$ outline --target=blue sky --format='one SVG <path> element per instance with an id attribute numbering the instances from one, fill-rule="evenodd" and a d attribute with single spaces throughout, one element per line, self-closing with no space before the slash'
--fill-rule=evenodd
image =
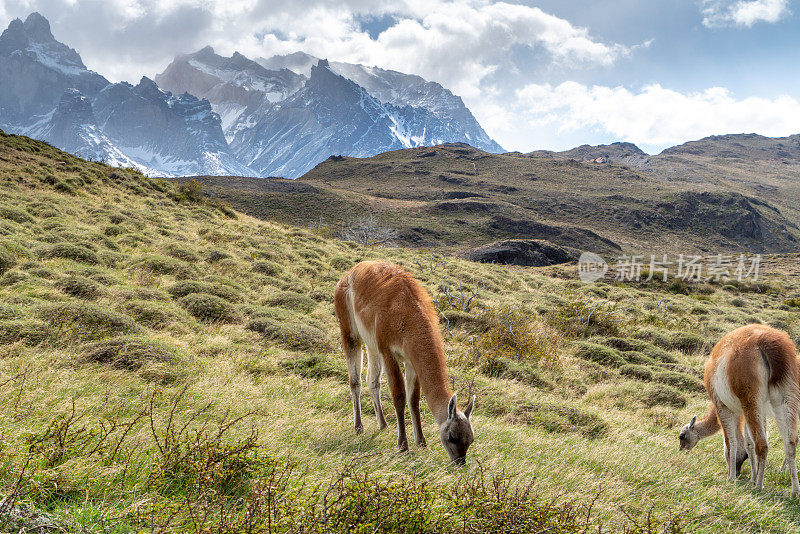
<path id="1" fill-rule="evenodd" d="M 515 2 L 424 0 L 309 0 L 303 3 L 267 0 L 0 0 L 0 25 L 37 10 L 50 19 L 55 37 L 80 51 L 86 65 L 113 80 L 137 81 L 142 75 L 155 76 L 176 54 L 194 51 L 208 44 L 224 55 L 238 51 L 252 58 L 300 50 L 329 59 L 363 63 L 416 74 L 439 82 L 461 96 L 490 135 L 509 150 L 564 149 L 584 143 L 633 142 L 652 154 L 672 145 L 713 134 L 754 132 L 776 137 L 800 132 L 800 0 L 620 0 L 597 2 L 566 0 Z"/>

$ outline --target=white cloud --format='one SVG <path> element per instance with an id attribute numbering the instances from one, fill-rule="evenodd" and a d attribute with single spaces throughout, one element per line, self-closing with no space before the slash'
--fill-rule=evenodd
<path id="1" fill-rule="evenodd" d="M 588 86 L 573 82 L 566 82 L 556 86 L 545 84 L 529 84 L 516 92 L 517 100 L 513 112 L 518 117 L 517 129 L 523 121 L 529 130 L 546 129 L 558 135 L 580 132 L 585 138 L 598 134 L 617 140 L 628 141 L 645 146 L 662 148 L 711 135 L 754 132 L 770 136 L 784 136 L 796 133 L 800 119 L 800 102 L 787 95 L 772 98 L 749 97 L 738 99 L 723 87 L 713 87 L 697 93 L 683 93 L 665 88 L 657 84 L 647 86 L 637 92 L 621 87 Z M 498 141 L 511 147 L 516 143 L 501 136 Z M 530 150 L 535 147 L 519 148 L 523 150 Z"/>
<path id="2" fill-rule="evenodd" d="M 703 24 L 708 27 L 735 26 L 751 27 L 758 22 L 775 23 L 789 14 L 788 0 L 738 0 L 734 2 L 727 0 L 703 0 Z"/>
<path id="3" fill-rule="evenodd" d="M 122 79 L 137 81 L 141 75 L 154 76 L 178 53 L 191 52 L 209 44 L 222 54 L 238 51 L 252 58 L 302 50 L 328 59 L 359 62 L 414 73 L 439 82 L 466 97 L 478 97 L 483 79 L 500 68 L 514 69 L 509 52 L 514 47 L 529 47 L 551 63 L 575 67 L 591 65 L 609 66 L 632 49 L 616 43 L 606 43 L 592 37 L 587 30 L 537 8 L 503 2 L 426 0 L 314 0 L 307 2 L 286 2 L 282 0 L 0 0 L 0 10 L 8 13 L 0 22 L 7 25 L 11 16 L 24 16 L 36 9 L 51 20 L 55 36 L 79 51 L 87 65 L 115 81 Z M 359 19 L 392 15 L 394 23 L 374 38 L 361 28 Z"/>

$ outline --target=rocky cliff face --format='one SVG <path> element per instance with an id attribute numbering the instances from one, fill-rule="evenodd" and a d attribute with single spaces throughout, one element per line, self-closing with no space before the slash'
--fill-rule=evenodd
<path id="1" fill-rule="evenodd" d="M 232 140 L 238 130 L 250 126 L 255 112 L 272 104 L 286 99 L 302 87 L 307 78 L 286 69 L 270 70 L 238 53 L 228 58 L 217 55 L 211 47 L 207 47 L 195 53 L 176 57 L 164 72 L 155 77 L 156 83 L 164 89 L 178 93 L 187 92 L 197 97 L 207 99 L 221 118 L 222 127 L 227 139 Z"/>
<path id="2" fill-rule="evenodd" d="M 232 154 L 223 135 L 218 115 L 212 111 L 210 103 L 188 94 L 177 96 L 161 90 L 152 80 L 144 77 L 136 87 L 126 83 L 110 84 L 97 95 L 93 105 L 94 113 L 105 134 L 123 152 L 140 164 L 152 170 L 152 174 L 171 175 L 220 174 L 248 175 L 253 173 L 245 166 L 240 164 Z"/>
<path id="3" fill-rule="evenodd" d="M 230 146 L 245 163 L 263 175 L 298 177 L 332 154 L 343 154 L 362 157 L 404 147 L 397 135 L 398 125 L 393 113 L 355 83 L 332 72 L 326 62 L 322 61 L 313 68 L 304 87 L 286 100 L 262 110 L 259 122 L 252 128 L 238 132 Z"/>
<path id="4" fill-rule="evenodd" d="M 136 162 L 120 151 L 106 136 L 98 126 L 90 101 L 78 89 L 68 89 L 63 94 L 56 108 L 27 129 L 28 135 L 44 140 L 53 145 L 84 158 L 95 161 L 103 161 L 116 166 L 136 166 Z"/>
<path id="5" fill-rule="evenodd" d="M 77 52 L 54 39 L 48 21 L 37 13 L 32 13 L 24 22 L 19 19 L 14 19 L 0 37 L 0 126 L 7 129 L 33 123 L 33 117 L 51 112 L 59 103 L 65 90 L 75 88 L 85 95 L 93 96 L 109 83 L 105 78 L 86 68 Z"/>
<path id="6" fill-rule="evenodd" d="M 209 102 L 190 95 L 175 96 L 159 89 L 153 81 L 145 78 L 135 87 L 125 83 L 111 84 L 102 76 L 86 68 L 77 52 L 54 39 L 48 21 L 36 12 L 23 21 L 15 19 L 0 37 L 0 128 L 10 133 L 19 133 L 42 139 L 64 150 L 95 160 L 101 160 L 113 165 L 134 166 L 152 175 L 221 174 L 253 175 L 252 171 L 239 163 L 230 151 L 221 129 L 219 116 L 212 111 Z"/>
<path id="7" fill-rule="evenodd" d="M 237 53 L 229 58 L 221 57 L 208 47 L 193 54 L 177 57 L 156 80 L 162 87 L 178 92 L 185 91 L 208 99 L 222 118 L 223 129 L 234 153 L 263 176 L 275 174 L 295 178 L 333 154 L 352 156 L 371 156 L 382 150 L 439 144 L 446 142 L 464 142 L 499 153 L 503 149 L 489 138 L 460 99 L 436 83 L 426 81 L 419 77 L 376 68 L 337 62 L 328 63 L 303 53 L 299 53 L 252 61 Z M 330 77 L 317 69 L 321 63 Z M 319 139 L 312 138 L 316 128 L 320 133 Z M 375 139 L 362 138 L 366 133 Z"/>

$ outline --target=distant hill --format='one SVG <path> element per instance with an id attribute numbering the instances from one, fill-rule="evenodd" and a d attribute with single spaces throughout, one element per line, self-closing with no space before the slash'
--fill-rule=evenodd
<path id="1" fill-rule="evenodd" d="M 399 229 L 401 244 L 461 251 L 501 238 L 544 239 L 562 246 L 614 254 L 633 251 L 649 254 L 735 251 L 766 252 L 795 251 L 800 235 L 800 215 L 792 199 L 798 198 L 796 174 L 800 167 L 787 164 L 766 168 L 760 160 L 735 160 L 719 162 L 717 158 L 671 154 L 648 156 L 629 143 L 595 147 L 584 146 L 565 153 L 493 154 L 460 143 L 435 146 L 394 151 L 367 158 L 331 157 L 293 183 L 283 180 L 250 180 L 230 178 L 200 178 L 215 194 L 254 216 L 297 224 L 325 224 L 336 230 L 360 214 L 376 213 L 386 225 Z M 628 159 L 636 162 L 635 166 L 616 163 Z"/>

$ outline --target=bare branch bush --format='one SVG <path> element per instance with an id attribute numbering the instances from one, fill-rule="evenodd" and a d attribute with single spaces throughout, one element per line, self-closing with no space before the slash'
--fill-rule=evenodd
<path id="1" fill-rule="evenodd" d="M 341 229 L 339 236 L 341 240 L 350 241 L 366 246 L 396 246 L 395 240 L 399 237 L 399 231 L 393 228 L 385 226 L 373 215 L 368 215 L 351 219 L 346 226 Z"/>

